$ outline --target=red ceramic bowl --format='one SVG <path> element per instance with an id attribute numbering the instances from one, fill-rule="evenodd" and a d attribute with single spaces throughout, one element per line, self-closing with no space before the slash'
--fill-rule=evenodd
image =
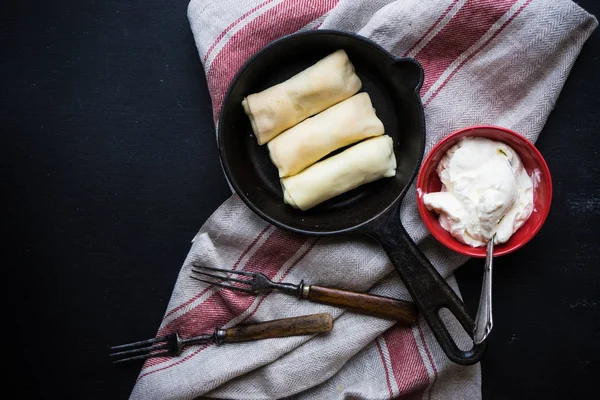
<path id="1" fill-rule="evenodd" d="M 441 159 L 448 150 L 462 138 L 467 137 L 484 137 L 507 144 L 518 154 L 526 170 L 530 175 L 537 169 L 539 173 L 540 180 L 534 191 L 534 209 L 531 215 L 524 225 L 512 235 L 508 242 L 495 246 L 494 255 L 499 256 L 512 252 L 521 247 L 534 237 L 541 228 L 549 212 L 552 198 L 552 185 L 550 173 L 547 165 L 541 154 L 533 144 L 520 134 L 505 128 L 494 126 L 473 126 L 455 132 L 440 141 L 432 150 L 425 159 L 420 169 L 417 182 L 417 202 L 419 212 L 424 223 L 435 238 L 454 251 L 470 256 L 484 258 L 486 251 L 485 247 L 475 248 L 458 241 L 439 225 L 438 214 L 427 209 L 422 200 L 422 194 L 440 191 L 442 185 L 436 171 L 438 165 Z"/>

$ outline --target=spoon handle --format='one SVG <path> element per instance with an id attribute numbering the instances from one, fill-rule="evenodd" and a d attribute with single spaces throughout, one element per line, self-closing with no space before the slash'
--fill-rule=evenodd
<path id="1" fill-rule="evenodd" d="M 492 273 L 493 261 L 494 237 L 487 243 L 487 249 L 481 294 L 475 321 L 474 336 L 474 343 L 479 344 L 483 342 L 489 334 L 493 327 L 492 308 Z"/>

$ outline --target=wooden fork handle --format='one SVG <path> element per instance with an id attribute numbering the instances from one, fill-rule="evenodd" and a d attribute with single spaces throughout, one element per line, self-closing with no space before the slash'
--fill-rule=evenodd
<path id="1" fill-rule="evenodd" d="M 357 312 L 378 317 L 396 320 L 404 324 L 410 325 L 416 322 L 418 315 L 418 310 L 414 303 L 387 297 L 345 290 L 324 287 L 315 285 L 311 285 L 308 290 L 308 294 L 304 296 L 308 300 L 324 304 L 336 306 Z"/>
<path id="2" fill-rule="evenodd" d="M 260 339 L 285 337 L 290 336 L 315 334 L 330 331 L 333 327 L 333 318 L 330 314 L 325 313 L 275 320 L 226 329 L 226 337 L 228 342 L 237 342 Z"/>

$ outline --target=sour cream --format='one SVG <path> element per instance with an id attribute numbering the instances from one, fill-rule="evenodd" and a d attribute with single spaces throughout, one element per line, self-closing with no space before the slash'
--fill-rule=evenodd
<path id="1" fill-rule="evenodd" d="M 441 192 L 423 194 L 423 200 L 426 207 L 439 213 L 439 221 L 442 227 L 458 240 L 474 247 L 485 246 L 495 233 L 495 244 L 505 243 L 528 219 L 533 209 L 533 183 L 517 154 L 506 144 L 485 138 L 464 138 L 448 150 L 438 165 L 437 172 L 443 185 Z"/>

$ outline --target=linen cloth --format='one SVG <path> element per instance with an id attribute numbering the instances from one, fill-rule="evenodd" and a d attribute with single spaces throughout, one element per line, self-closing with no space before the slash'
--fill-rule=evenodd
<path id="1" fill-rule="evenodd" d="M 404 327 L 389 321 L 308 302 L 276 292 L 255 297 L 220 290 L 189 278 L 192 261 L 209 266 L 261 272 L 276 281 L 298 282 L 303 278 L 311 283 L 374 293 L 404 299 L 411 299 L 382 249 L 369 238 L 354 236 L 316 238 L 295 235 L 271 226 L 250 211 L 235 194 L 214 213 L 197 234 L 177 280 L 159 335 L 176 331 L 185 337 L 208 332 L 218 326 L 230 327 L 241 324 L 328 311 L 335 317 L 335 328 L 328 334 L 189 348 L 179 358 L 147 360 L 131 395 L 131 399 L 190 399 L 197 398 L 250 399 L 292 398 L 303 399 L 476 399 L 481 397 L 481 375 L 479 365 L 464 367 L 449 362 L 422 317 L 414 327 Z M 425 80 L 421 93 L 426 115 L 427 133 L 426 153 L 446 134 L 468 125 L 487 124 L 506 126 L 535 142 L 581 48 L 597 24 L 596 19 L 569 0 L 225 0 L 213 1 L 191 0 L 187 13 L 206 75 L 216 122 L 225 93 L 234 74 L 250 56 L 274 39 L 300 30 L 333 29 L 357 33 L 373 40 L 395 55 L 415 57 L 425 69 Z M 455 291 L 459 290 L 451 273 L 467 259 L 444 248 L 429 236 L 417 213 L 414 184 L 401 207 L 401 219 L 408 232 Z M 451 332 L 459 332 L 458 324 L 448 319 Z M 470 344 L 460 339 L 466 349 Z"/>

